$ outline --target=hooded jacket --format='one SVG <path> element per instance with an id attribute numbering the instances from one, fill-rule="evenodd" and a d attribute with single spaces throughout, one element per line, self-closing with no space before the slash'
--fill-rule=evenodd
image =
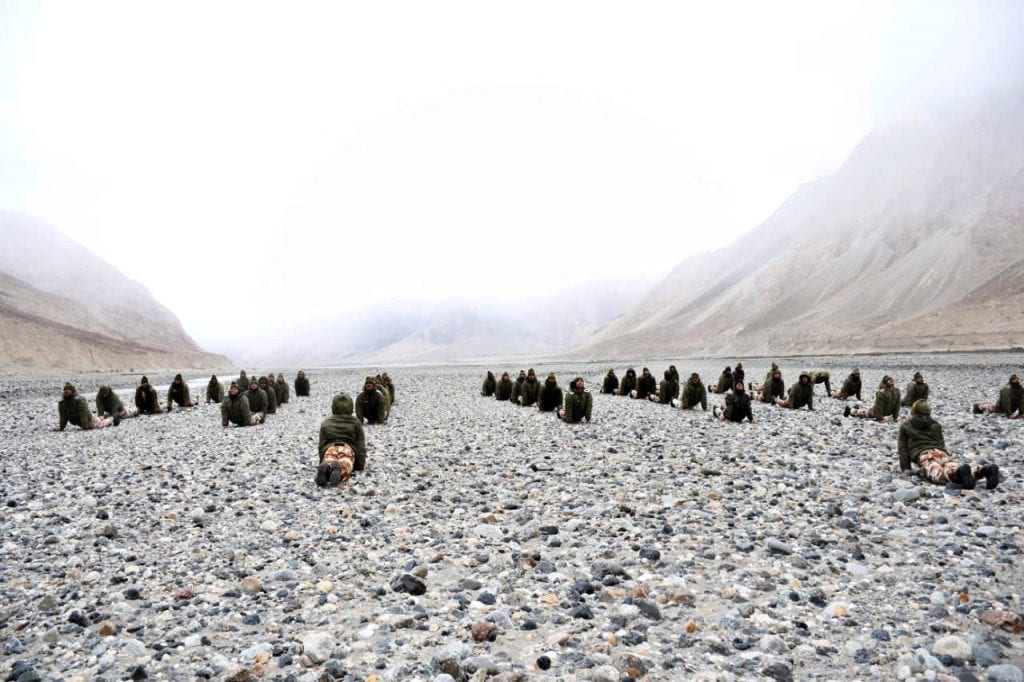
<path id="1" fill-rule="evenodd" d="M 364 389 L 357 397 L 355 408 L 357 418 L 361 423 L 364 418 L 368 424 L 373 424 L 384 423 L 386 420 L 386 400 L 376 388 L 369 390 L 365 390 L 366 383 L 372 383 L 372 378 L 368 377 L 364 385 Z"/>
<path id="2" fill-rule="evenodd" d="M 791 385 L 788 393 L 789 407 L 792 409 L 798 409 L 802 407 L 807 406 L 809 410 L 814 410 L 813 401 L 814 384 L 809 374 L 803 371 L 799 376 L 800 378 L 807 377 L 808 381 L 805 385 L 799 381 Z"/>
<path id="3" fill-rule="evenodd" d="M 385 372 L 382 377 L 383 385 L 387 389 L 389 396 L 389 404 L 392 405 L 396 404 L 397 398 L 395 386 L 390 376 Z"/>
<path id="4" fill-rule="evenodd" d="M 707 391 L 702 381 L 697 373 L 693 373 L 690 379 L 684 385 L 682 390 L 681 409 L 694 409 L 699 403 L 703 410 L 707 411 Z M 696 383 L 693 382 L 695 377 Z"/>
<path id="5" fill-rule="evenodd" d="M 119 414 L 124 410 L 124 406 L 118 395 L 113 391 L 109 385 L 102 385 L 97 393 L 95 401 L 97 415 L 101 418 L 108 416 L 113 416 Z"/>
<path id="6" fill-rule="evenodd" d="M 365 467 L 366 455 L 365 433 L 360 420 L 353 416 L 353 400 L 349 395 L 342 393 L 335 396 L 332 400 L 331 407 L 332 415 L 324 419 L 320 426 L 318 448 L 319 459 L 322 463 L 327 448 L 332 444 L 343 443 L 350 445 L 355 452 L 354 470 L 361 470 Z"/>
<path id="7" fill-rule="evenodd" d="M 1010 382 L 1000 390 L 999 399 L 996 404 L 998 412 L 1009 417 L 1015 414 L 1024 416 L 1024 389 L 1019 382 L 1015 385 Z"/>
<path id="8" fill-rule="evenodd" d="M 743 382 L 745 378 L 745 372 L 743 368 L 742 363 L 736 363 L 733 373 L 732 385 L 734 386 L 736 382 Z"/>
<path id="9" fill-rule="evenodd" d="M 564 420 L 570 423 L 579 423 L 585 419 L 588 423 L 591 419 L 592 411 L 592 397 L 589 391 L 585 390 L 581 392 L 574 390 L 567 391 L 564 401 L 564 411 L 563 416 Z"/>
<path id="10" fill-rule="evenodd" d="M 263 389 L 258 386 L 254 391 L 250 387 L 245 393 L 249 408 L 252 413 L 266 414 L 268 410 L 268 395 Z"/>
<path id="11" fill-rule="evenodd" d="M 540 383 L 536 378 L 535 374 L 529 373 L 522 385 L 520 394 L 522 406 L 531 406 L 537 402 L 539 395 L 540 387 Z"/>
<path id="12" fill-rule="evenodd" d="M 907 384 L 906 390 L 902 400 L 902 405 L 908 407 L 912 406 L 917 400 L 928 400 L 929 392 L 929 385 L 923 382 L 919 384 L 915 380 Z"/>
<path id="13" fill-rule="evenodd" d="M 308 397 L 310 394 L 310 383 L 308 379 L 301 370 L 296 377 L 294 383 L 295 395 L 298 397 Z"/>
<path id="14" fill-rule="evenodd" d="M 656 393 L 658 388 L 656 378 L 651 374 L 642 374 L 637 378 L 636 389 L 638 399 L 647 399 L 649 395 Z"/>
<path id="15" fill-rule="evenodd" d="M 507 401 L 511 399 L 513 391 L 513 383 L 507 376 L 503 376 L 501 380 L 496 384 L 495 395 L 496 399 L 500 401 Z"/>
<path id="16" fill-rule="evenodd" d="M 494 395 L 497 385 L 497 381 L 492 371 L 488 371 L 481 388 L 481 395 L 485 397 L 490 397 Z"/>
<path id="17" fill-rule="evenodd" d="M 781 377 L 781 373 L 777 370 L 771 374 L 779 373 L 779 378 L 769 375 L 762 387 L 760 401 L 761 403 L 773 403 L 776 398 L 783 398 L 786 396 L 785 383 Z"/>
<path id="18" fill-rule="evenodd" d="M 899 413 L 901 405 L 899 391 L 894 385 L 891 389 L 886 386 L 886 381 L 891 378 L 887 375 L 882 379 L 876 392 L 874 404 L 868 413 L 869 417 L 880 420 L 890 415 L 896 421 L 899 417 Z"/>
<path id="19" fill-rule="evenodd" d="M 259 377 L 258 382 L 259 388 L 263 391 L 266 396 L 267 405 L 266 414 L 275 414 L 277 407 L 277 398 L 275 390 L 270 385 L 270 383 L 266 377 Z"/>
<path id="20" fill-rule="evenodd" d="M 284 380 L 283 375 L 279 375 L 273 385 L 277 399 L 278 405 L 282 405 L 288 403 L 290 398 L 290 391 L 287 382 Z"/>
<path id="21" fill-rule="evenodd" d="M 610 369 L 603 381 L 601 393 L 604 394 L 614 394 L 619 387 L 619 380 L 614 371 Z"/>
<path id="22" fill-rule="evenodd" d="M 135 404 L 138 409 L 139 414 L 160 414 L 162 410 L 159 404 L 158 395 L 156 389 L 149 385 L 147 377 L 143 377 L 142 383 L 137 388 L 135 394 Z"/>
<path id="23" fill-rule="evenodd" d="M 861 400 L 861 394 L 862 384 L 860 375 L 858 370 L 855 370 L 845 379 L 842 386 L 839 394 L 839 398 L 844 399 L 850 397 L 856 397 L 857 400 Z"/>
<path id="24" fill-rule="evenodd" d="M 914 414 L 900 426 L 898 438 L 898 450 L 901 472 L 910 469 L 912 463 L 917 461 L 920 454 L 926 450 L 935 449 L 947 452 L 941 425 L 926 414 Z"/>
<path id="25" fill-rule="evenodd" d="M 59 421 L 59 427 L 62 432 L 69 422 L 86 430 L 92 428 L 92 416 L 86 399 L 78 394 L 76 389 L 71 383 L 65 384 L 65 389 L 70 388 L 72 396 L 66 397 L 62 396 L 58 403 Z"/>
<path id="26" fill-rule="evenodd" d="M 521 373 L 513 383 L 512 389 L 511 400 L 518 403 L 518 399 L 521 397 L 523 384 L 525 383 L 526 377 L 525 373 Z"/>
<path id="27" fill-rule="evenodd" d="M 167 404 L 170 405 L 173 403 L 182 406 L 189 406 L 191 402 L 189 388 L 187 384 L 183 379 L 181 374 L 176 374 L 171 384 L 168 389 L 167 400 Z M 181 382 L 176 384 L 175 382 Z"/>
<path id="28" fill-rule="evenodd" d="M 215 375 L 210 378 L 206 392 L 206 403 L 214 402 L 215 403 L 220 403 L 224 396 L 224 391 L 223 386 L 219 381 Z"/>
<path id="29" fill-rule="evenodd" d="M 538 406 L 539 410 L 549 412 L 557 410 L 558 407 L 562 406 L 563 398 L 563 390 L 558 386 L 556 376 L 552 372 L 540 387 L 538 393 Z"/>
<path id="30" fill-rule="evenodd" d="M 229 392 L 220 403 L 221 407 L 222 426 L 226 428 L 230 422 L 238 426 L 251 426 L 252 412 L 246 392 L 240 391 L 237 395 L 233 396 Z"/>
<path id="31" fill-rule="evenodd" d="M 628 396 L 632 390 L 636 390 L 637 386 L 637 376 L 635 370 L 632 368 L 628 368 L 625 375 L 621 381 L 618 394 Z"/>
<path id="32" fill-rule="evenodd" d="M 730 391 L 734 387 L 735 383 L 733 379 L 733 374 L 730 368 L 726 368 L 720 376 L 716 389 L 716 393 L 722 394 Z"/>
<path id="33" fill-rule="evenodd" d="M 739 423 L 746 419 L 753 423 L 753 418 L 751 402 L 749 395 L 744 391 L 738 391 L 734 389 L 725 394 L 724 416 L 726 420 Z"/>
<path id="34" fill-rule="evenodd" d="M 664 379 L 659 383 L 658 394 L 659 402 L 665 404 L 670 404 L 672 400 L 678 397 L 679 393 L 679 386 L 678 381 L 672 378 L 672 373 L 666 370 Z"/>

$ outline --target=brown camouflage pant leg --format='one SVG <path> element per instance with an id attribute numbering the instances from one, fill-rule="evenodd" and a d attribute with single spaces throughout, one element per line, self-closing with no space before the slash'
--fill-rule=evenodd
<path id="1" fill-rule="evenodd" d="M 921 475 L 934 483 L 943 484 L 957 480 L 957 474 L 961 464 L 955 461 L 948 453 L 941 450 L 933 449 L 922 452 L 918 457 L 918 463 L 921 469 Z M 981 471 L 981 466 L 976 465 L 972 467 L 972 474 L 976 479 L 980 477 Z"/>

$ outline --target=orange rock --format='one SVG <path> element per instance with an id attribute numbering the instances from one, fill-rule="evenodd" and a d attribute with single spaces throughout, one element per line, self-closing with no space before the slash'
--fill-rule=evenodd
<path id="1" fill-rule="evenodd" d="M 697 630 L 697 625 L 694 620 L 689 620 L 685 625 L 685 631 L 689 634 L 694 634 Z"/>

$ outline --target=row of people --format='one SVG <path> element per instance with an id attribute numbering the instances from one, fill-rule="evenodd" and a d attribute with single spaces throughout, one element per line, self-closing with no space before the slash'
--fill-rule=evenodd
<path id="1" fill-rule="evenodd" d="M 485 397 L 494 397 L 499 401 L 508 401 L 524 407 L 537 406 L 538 411 L 555 413 L 559 419 L 570 423 L 591 422 L 593 401 L 590 392 L 586 390 L 585 383 L 581 376 L 572 380 L 569 392 L 563 392 L 554 373 L 549 373 L 543 383 L 538 382 L 535 370 L 531 368 L 527 371 L 521 370 L 516 381 L 512 383 L 508 372 L 503 372 L 500 381 L 496 379 L 493 372 L 487 371 L 481 390 L 481 395 Z"/>
<path id="2" fill-rule="evenodd" d="M 69 423 L 84 429 L 104 428 L 108 426 L 118 426 L 122 420 L 140 415 L 151 415 L 172 411 L 175 405 L 181 408 L 193 407 L 197 405 L 197 401 L 192 400 L 188 386 L 180 374 L 176 374 L 169 387 L 165 406 L 160 403 L 158 392 L 150 383 L 147 376 L 142 377 L 134 395 L 134 406 L 125 406 L 115 391 L 107 384 L 101 385 L 95 398 L 96 414 L 93 415 L 85 398 L 77 394 L 77 390 L 72 383 L 65 384 L 62 398 L 58 403 L 59 425 L 54 430 L 63 431 Z"/>

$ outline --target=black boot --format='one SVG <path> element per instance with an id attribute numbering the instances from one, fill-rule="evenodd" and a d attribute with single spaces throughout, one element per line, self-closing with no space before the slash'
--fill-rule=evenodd
<path id="1" fill-rule="evenodd" d="M 315 482 L 318 487 L 323 487 L 327 485 L 329 478 L 331 469 L 329 464 L 322 464 L 317 468 L 317 473 L 315 478 Z"/>
<path id="2" fill-rule="evenodd" d="M 852 409 L 850 405 L 848 404 L 847 404 L 844 410 L 844 417 L 850 417 Z"/>
<path id="3" fill-rule="evenodd" d="M 989 490 L 995 489 L 998 485 L 999 481 L 999 469 L 997 465 L 993 464 L 983 465 L 979 473 L 979 478 L 984 478 L 986 481 L 986 488 Z"/>
<path id="4" fill-rule="evenodd" d="M 984 412 L 983 411 L 978 403 L 974 403 L 976 404 L 973 404 L 973 414 L 981 414 Z"/>
<path id="5" fill-rule="evenodd" d="M 958 481 L 964 489 L 971 490 L 975 488 L 976 482 L 972 472 L 972 467 L 968 464 L 962 464 L 959 468 L 957 474 Z"/>

